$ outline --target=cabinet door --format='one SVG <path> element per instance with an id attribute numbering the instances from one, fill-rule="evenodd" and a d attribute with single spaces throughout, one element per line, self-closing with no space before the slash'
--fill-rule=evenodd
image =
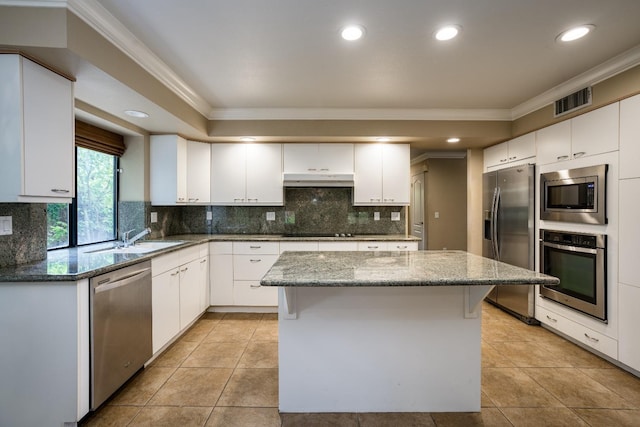
<path id="1" fill-rule="evenodd" d="M 211 203 L 220 205 L 244 203 L 246 198 L 246 144 L 211 144 Z"/>
<path id="2" fill-rule="evenodd" d="M 547 164 L 560 161 L 569 160 L 571 155 L 571 121 L 564 121 L 536 131 L 536 146 L 537 150 L 536 159 L 536 163 L 540 165 Z"/>
<path id="3" fill-rule="evenodd" d="M 284 201 L 282 166 L 282 144 L 249 144 L 246 148 L 246 198 L 248 203 L 263 205 L 283 205 Z"/>
<path id="4" fill-rule="evenodd" d="M 619 230 L 621 231 L 619 235 L 619 281 L 626 284 L 640 286 L 640 266 L 638 263 L 638 253 L 640 253 L 640 223 L 638 220 L 638 213 L 640 210 L 640 178 L 619 180 Z"/>
<path id="5" fill-rule="evenodd" d="M 358 251 L 384 251 L 388 250 L 388 246 L 386 242 L 374 241 L 370 241 L 366 242 L 358 242 Z"/>
<path id="6" fill-rule="evenodd" d="M 536 146 L 535 133 L 531 133 L 523 135 L 512 140 L 508 141 L 508 158 L 509 162 L 513 162 L 524 159 L 536 157 Z"/>
<path id="7" fill-rule="evenodd" d="M 322 173 L 353 173 L 354 169 L 354 144 L 341 144 L 325 143 L 318 145 L 317 160 L 316 158 L 318 171 Z"/>
<path id="8" fill-rule="evenodd" d="M 640 304 L 640 287 L 624 285 L 620 283 L 619 290 L 619 361 L 633 368 L 640 371 L 640 339 L 638 339 L 638 333 L 637 328 L 640 323 L 640 310 L 637 309 Z"/>
<path id="9" fill-rule="evenodd" d="M 394 205 L 408 205 L 410 201 L 410 150 L 408 144 L 386 144 L 382 146 L 382 175 L 383 179 L 382 183 L 383 203 Z"/>
<path id="10" fill-rule="evenodd" d="M 211 180 L 210 176 L 211 170 L 211 159 L 210 148 L 211 144 L 193 141 L 187 141 L 186 183 L 188 203 L 208 204 L 210 200 L 210 188 Z"/>
<path id="11" fill-rule="evenodd" d="M 266 287 L 260 286 L 259 281 L 236 281 L 234 285 L 234 301 L 235 305 L 246 306 L 278 306 L 278 298 L 277 287 Z"/>
<path id="12" fill-rule="evenodd" d="M 23 121 L 24 143 L 24 168 L 23 195 L 28 196 L 62 197 L 71 198 L 75 196 L 74 175 L 75 168 L 73 95 L 72 82 L 26 59 L 23 59 Z"/>
<path id="13" fill-rule="evenodd" d="M 486 148 L 484 151 L 484 164 L 485 170 L 490 167 L 501 165 L 508 161 L 508 147 L 506 142 L 499 144 Z"/>
<path id="14" fill-rule="evenodd" d="M 638 177 L 640 177 L 640 164 L 637 159 L 640 159 L 640 94 L 636 96 L 620 101 L 620 175 L 620 179 Z"/>
<path id="15" fill-rule="evenodd" d="M 201 313 L 207 310 L 210 305 L 209 284 L 209 255 L 201 258 L 198 262 L 198 282 L 200 295 L 199 300 L 200 307 L 199 308 L 199 312 Z"/>
<path id="16" fill-rule="evenodd" d="M 317 158 L 318 156 L 318 144 L 311 144 L 293 143 L 291 144 L 283 144 L 283 154 L 284 172 L 289 173 L 314 173 L 318 172 Z"/>
<path id="17" fill-rule="evenodd" d="M 614 151 L 618 150 L 619 128 L 619 103 L 614 103 L 574 118 L 571 120 L 572 148 L 572 157 L 576 158 Z"/>
<path id="18" fill-rule="evenodd" d="M 383 196 L 382 193 L 382 144 L 355 144 L 354 155 L 355 153 L 354 164 L 355 169 L 354 186 L 354 204 L 369 205 L 381 205 Z"/>
<path id="19" fill-rule="evenodd" d="M 201 295 L 200 276 L 200 260 L 194 260 L 180 267 L 180 290 L 179 294 L 180 318 L 180 329 L 183 329 L 197 317 L 201 312 L 200 308 L 201 304 L 200 299 Z"/>
<path id="20" fill-rule="evenodd" d="M 234 283 L 233 270 L 233 256 L 230 254 L 212 254 L 210 257 L 210 305 L 233 305 L 233 287 Z"/>
<path id="21" fill-rule="evenodd" d="M 176 135 L 156 135 L 151 137 L 150 148 L 150 179 L 151 201 L 155 205 L 168 205 L 183 204 L 187 202 L 187 141 Z"/>
<path id="22" fill-rule="evenodd" d="M 155 276 L 152 279 L 152 345 L 154 354 L 170 341 L 180 330 L 180 306 L 179 302 L 180 294 L 180 270 L 177 268 Z"/>

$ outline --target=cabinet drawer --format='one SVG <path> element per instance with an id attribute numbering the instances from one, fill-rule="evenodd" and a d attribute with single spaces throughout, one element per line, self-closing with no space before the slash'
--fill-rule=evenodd
<path id="1" fill-rule="evenodd" d="M 395 242 L 386 242 L 387 244 L 387 250 L 392 251 L 417 251 L 418 249 L 418 243 L 416 242 L 402 241 L 399 241 Z"/>
<path id="2" fill-rule="evenodd" d="M 233 290 L 234 294 L 234 305 L 257 306 L 278 306 L 278 287 L 264 287 L 260 286 L 259 281 L 235 281 Z"/>
<path id="3" fill-rule="evenodd" d="M 318 242 L 280 242 L 280 248 L 279 253 L 282 253 L 286 251 L 318 251 Z"/>
<path id="4" fill-rule="evenodd" d="M 278 257 L 277 255 L 262 255 L 258 254 L 254 255 L 233 255 L 234 271 L 234 280 L 255 280 L 259 281 L 266 273 L 273 264 L 274 264 Z"/>
<path id="5" fill-rule="evenodd" d="M 617 360 L 618 352 L 618 345 L 617 340 L 611 338 L 566 318 L 551 311 L 545 309 L 539 306 L 536 306 L 538 320 L 543 323 L 563 333 L 581 343 L 597 351 Z"/>
<path id="6" fill-rule="evenodd" d="M 210 242 L 209 245 L 209 252 L 211 255 L 222 254 L 232 254 L 233 252 L 233 246 L 232 242 Z"/>
<path id="7" fill-rule="evenodd" d="M 388 247 L 387 242 L 358 242 L 358 251 L 386 251 Z"/>
<path id="8" fill-rule="evenodd" d="M 358 242 L 353 241 L 347 242 L 342 241 L 338 242 L 333 240 L 332 242 L 318 242 L 318 249 L 321 251 L 358 251 Z"/>
<path id="9" fill-rule="evenodd" d="M 152 276 L 156 276 L 167 271 L 178 268 L 182 264 L 181 259 L 180 251 L 176 251 L 151 258 L 152 272 Z"/>
<path id="10" fill-rule="evenodd" d="M 233 254 L 279 254 L 279 242 L 263 242 L 261 241 L 257 242 L 233 242 Z"/>

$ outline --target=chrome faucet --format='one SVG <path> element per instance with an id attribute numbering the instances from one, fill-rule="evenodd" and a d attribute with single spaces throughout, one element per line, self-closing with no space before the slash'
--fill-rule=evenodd
<path id="1" fill-rule="evenodd" d="M 147 235 L 151 233 L 151 229 L 150 228 L 146 228 L 131 238 L 129 238 L 130 233 L 136 230 L 134 229 L 133 229 L 123 233 L 123 245 L 124 247 L 128 247 L 133 244 L 138 240 Z"/>

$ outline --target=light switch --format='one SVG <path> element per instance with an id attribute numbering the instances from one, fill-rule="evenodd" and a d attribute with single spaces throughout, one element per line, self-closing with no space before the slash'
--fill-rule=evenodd
<path id="1" fill-rule="evenodd" d="M 1 217 L 0 218 L 0 235 L 12 235 L 12 216 L 3 216 Z"/>
<path id="2" fill-rule="evenodd" d="M 391 221 L 400 221 L 400 212 L 392 212 L 391 215 Z"/>
<path id="3" fill-rule="evenodd" d="M 440 214 L 437 210 L 434 214 L 434 218 L 437 219 L 441 218 L 440 217 Z"/>
<path id="4" fill-rule="evenodd" d="M 153 223 L 157 223 L 158 219 L 157 214 L 157 212 L 151 212 L 150 215 L 150 222 Z"/>
<path id="5" fill-rule="evenodd" d="M 275 221 L 275 212 L 267 212 L 266 215 L 266 220 L 269 221 Z"/>
<path id="6" fill-rule="evenodd" d="M 379 221 L 380 219 L 380 212 L 374 212 L 374 221 Z"/>

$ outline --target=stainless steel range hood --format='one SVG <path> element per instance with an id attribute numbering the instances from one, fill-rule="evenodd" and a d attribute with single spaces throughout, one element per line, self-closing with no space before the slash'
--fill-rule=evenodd
<path id="1" fill-rule="evenodd" d="M 290 173 L 284 173 L 283 175 L 284 187 L 354 187 L 354 174 L 330 174 L 316 173 L 310 174 Z"/>

